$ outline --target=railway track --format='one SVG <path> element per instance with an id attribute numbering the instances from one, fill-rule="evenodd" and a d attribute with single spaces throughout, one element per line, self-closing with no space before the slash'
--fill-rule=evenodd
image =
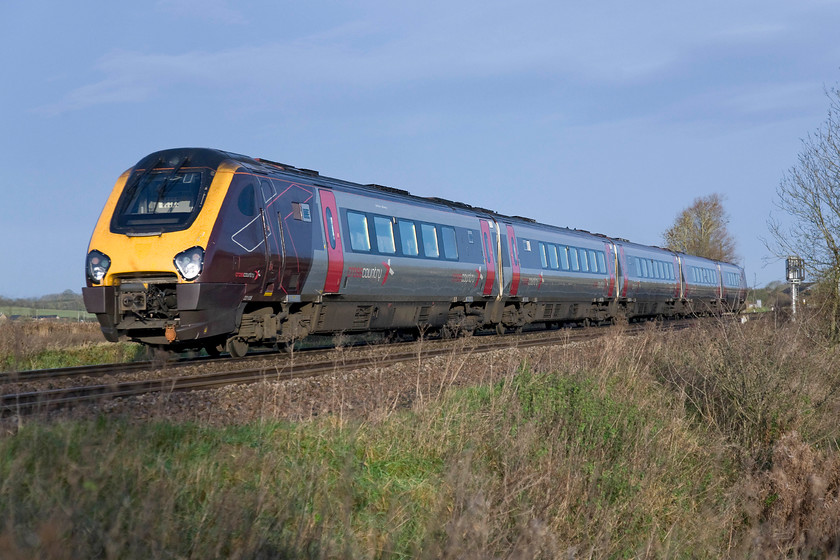
<path id="1" fill-rule="evenodd" d="M 228 385 L 270 381 L 285 381 L 368 367 L 373 363 L 370 356 L 354 358 L 343 357 L 337 361 L 334 351 L 308 356 L 314 358 L 298 364 L 292 358 L 266 366 L 264 354 L 237 360 L 204 358 L 187 362 L 195 365 L 226 362 L 237 369 L 193 375 L 181 375 L 152 379 L 94 384 L 5 394 L 0 397 L 0 416 L 27 415 L 55 410 L 60 408 L 95 403 L 109 399 L 134 397 L 151 393 L 164 392 L 168 393 L 212 389 Z M 581 329 L 575 330 L 549 331 L 538 337 L 508 336 L 503 337 L 491 336 L 473 340 L 469 352 L 479 353 L 506 348 L 524 348 L 596 339 L 608 333 L 608 329 Z M 153 366 L 148 363 L 120 364 L 51 370 L 41 370 L 29 373 L 22 372 L 11 374 L 4 380 L 6 384 L 20 381 L 23 376 L 29 381 L 55 379 L 63 377 L 84 375 L 93 377 L 148 370 Z M 374 361 L 378 367 L 414 360 L 424 360 L 454 352 L 449 345 L 428 342 L 420 346 L 415 343 L 403 343 L 383 347 L 382 355 Z M 672 330 L 685 329 L 696 321 L 670 321 L 663 326 Z M 645 325 L 629 325 L 628 333 L 641 331 Z M 259 361 L 259 365 L 248 365 Z"/>

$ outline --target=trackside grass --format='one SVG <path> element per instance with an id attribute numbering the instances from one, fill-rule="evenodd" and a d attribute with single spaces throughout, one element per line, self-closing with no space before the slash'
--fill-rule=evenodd
<path id="1" fill-rule="evenodd" d="M 615 328 L 596 352 L 573 352 L 546 372 L 527 362 L 498 382 L 444 391 L 442 395 L 384 415 L 354 418 L 325 416 L 294 423 L 269 418 L 243 426 L 216 427 L 101 417 L 94 421 L 30 422 L 0 440 L 0 557 L 102 558 L 662 558 L 823 557 L 838 553 L 840 473 L 836 394 L 840 385 L 837 349 L 792 326 L 720 324 L 685 333 L 650 332 L 634 338 Z"/>
<path id="2" fill-rule="evenodd" d="M 145 351 L 140 345 L 131 343 L 120 343 L 114 344 L 105 342 L 97 323 L 84 322 L 34 321 L 0 321 L 0 371 L 16 371 L 135 361 L 145 357 Z"/>

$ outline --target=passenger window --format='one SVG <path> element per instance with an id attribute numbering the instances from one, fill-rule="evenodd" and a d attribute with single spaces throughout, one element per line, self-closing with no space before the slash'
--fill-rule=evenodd
<path id="1" fill-rule="evenodd" d="M 605 258 L 605 253 L 599 251 L 597 254 L 598 264 L 598 268 L 600 273 L 607 273 L 606 263 Z"/>
<path id="2" fill-rule="evenodd" d="M 548 247 L 548 254 L 551 268 L 556 270 L 560 268 L 559 267 L 557 252 L 557 247 L 551 243 Z"/>
<path id="3" fill-rule="evenodd" d="M 431 258 L 439 258 L 439 250 L 436 229 L 434 225 L 426 224 L 421 224 L 421 232 L 425 256 Z"/>
<path id="4" fill-rule="evenodd" d="M 592 272 L 598 272 L 598 267 L 596 257 L 596 252 L 593 250 L 588 250 L 588 258 L 590 270 Z"/>
<path id="5" fill-rule="evenodd" d="M 569 270 L 569 259 L 568 254 L 569 248 L 565 246 L 559 248 L 560 263 L 562 270 L 567 271 Z"/>
<path id="6" fill-rule="evenodd" d="M 578 251 L 574 248 L 569 248 L 570 263 L 572 271 L 580 271 L 580 267 L 578 259 Z"/>
<path id="7" fill-rule="evenodd" d="M 580 260 L 580 268 L 582 272 L 588 272 L 589 268 L 587 252 L 585 249 L 578 249 Z"/>
<path id="8" fill-rule="evenodd" d="M 647 259 L 640 259 L 641 267 L 641 271 L 640 275 L 644 278 L 648 278 Z"/>
<path id="9" fill-rule="evenodd" d="M 347 211 L 347 216 L 348 226 L 350 237 L 350 242 L 352 250 L 356 251 L 369 252 L 371 248 L 368 230 L 367 216 L 360 213 Z"/>
<path id="10" fill-rule="evenodd" d="M 406 256 L 418 256 L 418 248 L 415 224 L 409 221 L 398 220 L 398 226 L 400 235 L 402 254 Z"/>
<path id="11" fill-rule="evenodd" d="M 544 243 L 540 242 L 539 245 L 540 254 L 541 258 L 541 263 L 543 269 L 548 268 L 548 263 L 547 258 L 546 247 Z"/>
<path id="12" fill-rule="evenodd" d="M 443 226 L 441 230 L 443 245 L 444 255 L 446 259 L 454 260 L 458 260 L 458 255 L 456 237 L 456 233 L 454 228 Z"/>
<path id="13" fill-rule="evenodd" d="M 374 227 L 376 236 L 378 252 L 392 255 L 396 252 L 392 222 L 391 218 L 379 216 L 374 216 Z"/>

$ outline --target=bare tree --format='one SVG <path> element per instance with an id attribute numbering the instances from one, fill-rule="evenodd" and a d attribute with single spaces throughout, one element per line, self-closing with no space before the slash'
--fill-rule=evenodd
<path id="1" fill-rule="evenodd" d="M 663 235 L 665 245 L 670 249 L 711 259 L 728 262 L 734 262 L 737 258 L 735 251 L 735 242 L 727 227 L 729 218 L 723 207 L 723 196 L 716 193 L 703 197 L 697 198 L 691 206 L 682 211 L 673 224 Z"/>
<path id="2" fill-rule="evenodd" d="M 777 189 L 776 207 L 787 216 L 771 215 L 768 224 L 769 230 L 775 243 L 765 242 L 769 250 L 778 257 L 798 256 L 803 259 L 807 272 L 821 284 L 821 292 L 826 295 L 831 315 L 830 327 L 832 335 L 837 336 L 840 331 L 838 324 L 840 309 L 840 198 L 840 100 L 840 92 L 836 88 L 826 93 L 830 101 L 827 120 L 820 128 L 802 141 L 802 148 L 796 164 L 786 173 Z"/>

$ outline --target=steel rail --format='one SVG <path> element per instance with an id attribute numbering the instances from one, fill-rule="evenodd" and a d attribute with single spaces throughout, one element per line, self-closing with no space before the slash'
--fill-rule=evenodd
<path id="1" fill-rule="evenodd" d="M 281 366 L 265 366 L 222 372 L 148 380 L 122 382 L 7 394 L 0 397 L 0 416 L 23 415 L 49 411 L 67 406 L 98 402 L 109 399 L 124 398 L 153 393 L 167 392 L 171 393 L 216 388 L 227 385 L 252 383 L 262 381 L 283 381 L 318 376 L 333 372 L 345 371 L 370 367 L 384 367 L 413 360 L 422 360 L 450 354 L 458 350 L 449 347 L 416 348 L 385 354 L 379 357 L 337 358 L 334 354 L 331 359 L 302 364 L 288 363 Z M 512 349 L 525 348 L 584 340 L 595 340 L 611 332 L 607 329 L 586 329 L 577 331 L 563 330 L 551 336 L 527 339 L 516 337 L 490 337 L 494 340 L 473 345 L 467 350 L 472 353 L 480 353 L 507 348 Z M 666 326 L 670 331 L 690 327 L 690 322 L 676 321 Z M 630 325 L 629 333 L 641 332 L 643 325 Z M 386 345 L 383 349 L 393 348 Z M 238 365 L 242 361 L 232 362 Z"/>

